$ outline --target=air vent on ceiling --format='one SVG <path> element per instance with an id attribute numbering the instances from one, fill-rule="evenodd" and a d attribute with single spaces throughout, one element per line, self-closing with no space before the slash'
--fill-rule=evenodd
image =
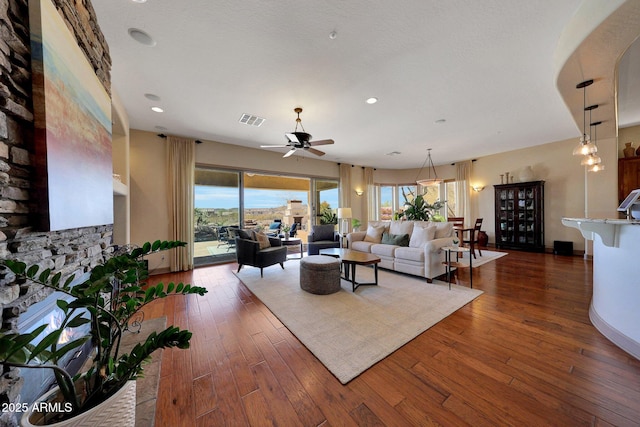
<path id="1" fill-rule="evenodd" d="M 254 126 L 258 127 L 261 126 L 266 119 L 253 115 L 247 114 L 243 114 L 239 120 L 239 122 L 245 124 Z"/>

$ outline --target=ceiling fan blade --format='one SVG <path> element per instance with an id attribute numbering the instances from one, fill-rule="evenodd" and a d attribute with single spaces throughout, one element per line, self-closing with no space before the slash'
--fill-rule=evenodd
<path id="1" fill-rule="evenodd" d="M 285 135 L 286 137 L 290 142 L 299 143 L 301 142 L 298 138 L 295 133 L 286 133 Z"/>
<path id="2" fill-rule="evenodd" d="M 286 158 L 292 155 L 296 150 L 297 149 L 293 148 L 282 156 L 284 157 L 282 158 Z"/>
<path id="3" fill-rule="evenodd" d="M 306 150 L 318 156 L 322 156 L 326 154 L 325 153 L 319 150 L 309 147 L 305 147 L 305 151 Z"/>
<path id="4" fill-rule="evenodd" d="M 291 146 L 288 144 L 284 144 L 282 145 L 260 145 L 260 148 L 286 148 Z"/>
<path id="5" fill-rule="evenodd" d="M 325 139 L 327 140 L 323 140 L 313 141 L 309 142 L 309 145 L 312 146 L 325 145 L 334 144 L 334 140 L 330 139 Z"/>

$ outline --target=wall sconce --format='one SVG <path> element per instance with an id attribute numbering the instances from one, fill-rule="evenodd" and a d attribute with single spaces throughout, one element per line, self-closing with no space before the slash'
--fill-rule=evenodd
<path id="1" fill-rule="evenodd" d="M 355 192 L 357 196 L 362 196 L 364 192 L 362 192 L 364 191 L 360 189 L 356 189 Z"/>
<path id="2" fill-rule="evenodd" d="M 481 192 L 485 187 L 486 186 L 475 185 L 477 186 L 472 186 L 472 189 L 476 192 Z"/>

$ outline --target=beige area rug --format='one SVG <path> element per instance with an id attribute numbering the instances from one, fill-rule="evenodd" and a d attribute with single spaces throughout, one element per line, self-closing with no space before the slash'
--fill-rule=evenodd
<path id="1" fill-rule="evenodd" d="M 149 427 L 154 426 L 156 405 L 160 376 L 160 368 L 161 364 L 162 350 L 157 350 L 152 356 L 150 363 L 144 365 L 144 376 L 137 379 L 136 390 L 136 427 Z M 143 320 L 139 333 L 133 332 L 126 332 L 123 337 L 121 348 L 122 352 L 129 353 L 132 348 L 138 343 L 143 341 L 152 332 L 160 332 L 166 328 L 166 317 L 156 318 Z"/>
<path id="2" fill-rule="evenodd" d="M 475 268 L 485 264 L 496 260 L 509 254 L 506 252 L 499 252 L 482 249 L 482 255 L 480 257 L 476 249 L 476 258 L 474 258 L 472 264 L 474 269 Z M 469 258 L 470 252 L 465 252 L 460 258 L 459 262 L 469 263 Z M 455 253 L 453 256 L 455 257 Z"/>
<path id="3" fill-rule="evenodd" d="M 480 295 L 481 291 L 453 285 L 450 290 L 445 282 L 428 283 L 423 279 L 379 269 L 379 286 L 363 286 L 352 292 L 350 283 L 342 279 L 342 291 L 329 295 L 314 295 L 301 290 L 299 286 L 299 260 L 288 260 L 283 271 L 278 264 L 265 269 L 262 280 L 259 268 L 245 267 L 236 275 L 324 365 L 336 376 L 341 383 L 345 384 L 426 330 Z M 373 281 L 373 268 L 358 266 L 356 279 L 361 282 Z"/>

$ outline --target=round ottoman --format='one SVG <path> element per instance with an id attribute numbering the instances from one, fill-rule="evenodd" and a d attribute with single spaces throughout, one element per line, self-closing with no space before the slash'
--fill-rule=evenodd
<path id="1" fill-rule="evenodd" d="M 340 278 L 340 263 L 338 259 L 333 257 L 321 255 L 311 255 L 300 260 L 300 285 L 301 289 L 314 294 L 319 294 L 323 295 L 330 294 L 337 292 L 341 289 Z"/>

